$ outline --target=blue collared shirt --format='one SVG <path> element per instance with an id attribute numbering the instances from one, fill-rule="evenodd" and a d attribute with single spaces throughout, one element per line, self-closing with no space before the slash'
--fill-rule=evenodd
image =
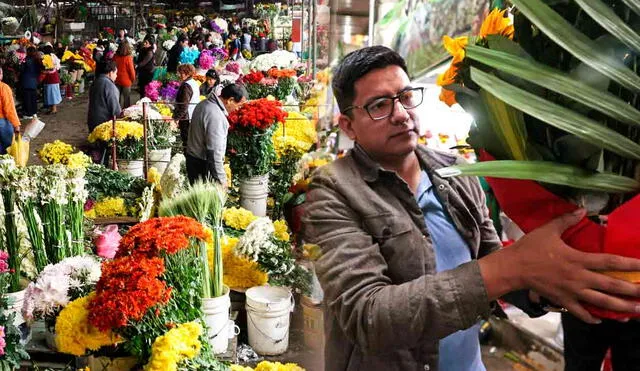
<path id="1" fill-rule="evenodd" d="M 427 173 L 422 170 L 420 183 L 416 195 L 417 202 L 423 213 L 426 226 L 429 231 L 432 241 L 436 259 L 436 268 L 437 272 L 453 269 L 464 263 L 471 261 L 471 253 L 467 244 L 455 227 L 450 217 L 444 209 L 435 191 L 432 183 Z M 439 341 L 439 371 L 486 371 L 481 359 L 481 354 L 479 340 L 479 323 L 468 329 L 456 332 Z"/>

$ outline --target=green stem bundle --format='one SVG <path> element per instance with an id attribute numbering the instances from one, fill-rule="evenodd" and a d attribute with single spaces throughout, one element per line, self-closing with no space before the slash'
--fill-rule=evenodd
<path id="1" fill-rule="evenodd" d="M 41 206 L 40 211 L 40 216 L 42 221 L 45 246 L 47 253 L 48 261 L 53 264 L 59 263 L 61 261 L 67 256 L 67 238 L 65 226 L 64 210 L 63 206 L 53 201 L 51 201 Z"/>
<path id="2" fill-rule="evenodd" d="M 36 270 L 38 274 L 41 272 L 48 263 L 47 254 L 44 245 L 43 235 L 39 223 L 36 218 L 33 200 L 27 200 L 27 201 L 18 205 L 21 212 L 25 220 L 27 230 L 30 242 L 31 242 Z"/>
<path id="3" fill-rule="evenodd" d="M 10 276 L 10 291 L 15 292 L 20 290 L 19 282 L 20 280 L 21 264 L 21 260 L 19 252 L 19 246 L 20 246 L 16 220 L 15 202 L 16 196 L 16 192 L 11 189 L 3 189 L 2 194 L 3 204 L 5 213 L 4 220 L 6 244 L 6 249 L 9 256 L 8 264 L 11 271 Z"/>
<path id="4" fill-rule="evenodd" d="M 70 200 L 68 204 L 68 212 L 69 224 L 71 235 L 71 240 L 69 248 L 71 256 L 76 256 L 84 254 L 84 230 L 83 226 L 84 218 L 84 203 L 81 201 Z"/>

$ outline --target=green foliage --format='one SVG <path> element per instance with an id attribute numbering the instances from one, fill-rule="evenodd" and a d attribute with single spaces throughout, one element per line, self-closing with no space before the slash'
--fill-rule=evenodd
<path id="1" fill-rule="evenodd" d="M 4 354 L 0 359 L 0 365 L 3 367 L 10 366 L 6 369 L 19 369 L 22 360 L 28 360 L 30 357 L 20 342 L 21 338 L 21 332 L 14 324 L 16 313 L 8 313 L 8 307 L 12 304 L 6 294 L 9 286 L 9 280 L 10 278 L 8 273 L 0 273 L 0 326 L 3 326 L 5 335 L 4 338 L 5 343 Z"/>
<path id="2" fill-rule="evenodd" d="M 282 78 L 278 79 L 278 84 L 274 92 L 274 95 L 276 99 L 281 101 L 285 101 L 288 96 L 292 93 L 297 85 L 296 79 L 291 77 L 289 78 Z"/>
<path id="3" fill-rule="evenodd" d="M 293 178 L 297 172 L 297 166 L 300 156 L 296 153 L 289 152 L 282 155 L 279 160 L 274 166 L 271 172 L 269 186 L 269 190 L 274 199 L 274 206 L 271 215 L 272 220 L 277 220 L 282 218 L 284 213 L 284 206 L 287 200 L 285 198 L 291 185 Z"/>
<path id="4" fill-rule="evenodd" d="M 103 166 L 97 165 L 92 165 L 87 168 L 85 177 L 87 184 L 86 188 L 90 199 L 97 200 L 106 197 L 138 197 L 149 184 L 143 179 L 108 169 Z"/>
<path id="5" fill-rule="evenodd" d="M 256 176 L 267 174 L 271 171 L 272 165 L 276 158 L 275 150 L 273 146 L 272 135 L 277 125 L 274 125 L 265 131 L 261 131 L 252 128 L 245 131 L 235 130 L 229 132 L 228 138 L 227 150 L 232 174 L 239 179 L 244 179 Z"/>

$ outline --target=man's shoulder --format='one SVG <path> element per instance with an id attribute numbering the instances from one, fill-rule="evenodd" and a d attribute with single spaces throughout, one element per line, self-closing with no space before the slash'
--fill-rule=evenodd
<path id="1" fill-rule="evenodd" d="M 424 145 L 417 145 L 416 151 L 419 156 L 423 161 L 428 162 L 428 165 L 436 169 L 451 166 L 457 164 L 466 163 L 466 160 L 460 156 L 449 152 L 437 149 L 430 148 Z"/>

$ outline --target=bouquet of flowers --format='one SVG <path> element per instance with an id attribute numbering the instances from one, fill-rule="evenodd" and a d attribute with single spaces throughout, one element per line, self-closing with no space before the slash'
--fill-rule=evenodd
<path id="1" fill-rule="evenodd" d="M 241 70 L 241 65 L 237 62 L 235 61 L 234 61 L 227 63 L 225 66 L 225 70 L 231 72 L 235 74 L 240 75 L 242 71 Z"/>
<path id="2" fill-rule="evenodd" d="M 77 152 L 74 147 L 59 140 L 55 140 L 53 143 L 46 143 L 38 153 L 41 160 L 46 164 L 63 164 L 70 168 L 78 168 L 87 166 L 91 163 L 91 159 L 88 156 L 81 152 Z"/>
<path id="3" fill-rule="evenodd" d="M 148 129 L 148 143 L 151 149 L 158 149 L 169 148 L 174 143 L 176 138 L 177 126 L 173 120 L 153 120 L 149 122 Z"/>
<path id="4" fill-rule="evenodd" d="M 175 101 L 175 100 L 177 96 L 180 85 L 180 83 L 176 81 L 172 81 L 168 83 L 160 90 L 160 96 L 163 100 L 171 102 Z"/>
<path id="5" fill-rule="evenodd" d="M 173 40 L 167 40 L 162 43 L 162 45 L 163 49 L 167 51 L 171 50 L 175 44 L 175 41 Z"/>
<path id="6" fill-rule="evenodd" d="M 250 66 L 251 69 L 259 71 L 268 71 L 272 68 L 275 67 L 279 69 L 285 69 L 292 68 L 298 61 L 298 56 L 294 53 L 282 50 L 279 50 L 274 52 L 260 55 L 251 61 Z"/>
<path id="7" fill-rule="evenodd" d="M 277 80 L 277 87 L 274 93 L 276 99 L 280 100 L 284 100 L 294 91 L 296 84 L 297 80 L 296 78 L 297 74 L 295 70 L 291 69 L 283 69 L 271 68 L 268 72 L 269 77 Z"/>
<path id="8" fill-rule="evenodd" d="M 277 88 L 278 82 L 276 79 L 270 78 L 266 78 L 262 72 L 256 71 L 251 71 L 250 73 L 242 77 L 241 81 L 245 87 L 248 93 L 249 99 L 258 99 L 265 98 L 271 95 L 275 94 Z"/>
<path id="9" fill-rule="evenodd" d="M 160 88 L 162 87 L 162 83 L 160 81 L 154 80 L 149 83 L 145 88 L 145 96 L 154 101 L 154 102 L 159 100 L 160 94 Z"/>
<path id="10" fill-rule="evenodd" d="M 566 243 L 580 250 L 638 257 L 637 244 L 640 238 L 636 229 L 629 227 L 637 217 L 639 184 L 636 171 L 640 154 L 640 137 L 633 127 L 640 122 L 639 100 L 640 78 L 636 70 L 628 67 L 637 65 L 640 36 L 630 27 L 634 7 L 627 7 L 632 2 L 617 3 L 615 10 L 604 4 L 593 6 L 585 1 L 577 1 L 578 16 L 566 10 L 565 4 L 551 5 L 541 0 L 511 0 L 516 9 L 514 27 L 503 11 L 494 10 L 483 24 L 477 38 L 444 38 L 445 47 L 453 56 L 452 66 L 437 81 L 443 88 L 441 99 L 449 104 L 457 102 L 475 115 L 477 123 L 468 140 L 483 162 L 440 170 L 441 175 L 485 175 L 503 209 L 526 233 L 562 214 L 584 206 L 592 216 L 609 213 L 607 227 L 586 219 L 564 234 Z M 593 314 L 608 318 L 630 318 L 639 314 L 619 314 L 589 308 Z M 634 282 L 633 274 L 611 273 Z"/>
<path id="11" fill-rule="evenodd" d="M 140 203 L 146 202 L 143 196 L 145 192 L 150 186 L 144 179 L 109 169 L 99 165 L 92 165 L 87 168 L 85 178 L 87 183 L 86 187 L 88 194 L 88 199 L 84 206 L 85 214 L 88 218 L 105 217 L 128 216 L 139 216 L 141 210 L 145 209 L 146 205 L 140 206 Z"/>
<path id="12" fill-rule="evenodd" d="M 180 55 L 180 56 L 179 60 L 181 64 L 195 64 L 195 63 L 198 58 L 200 54 L 200 51 L 195 46 L 190 48 L 185 48 Z"/>
<path id="13" fill-rule="evenodd" d="M 209 50 L 203 50 L 200 54 L 198 61 L 198 67 L 204 70 L 208 70 L 210 69 L 215 65 L 216 61 L 216 60 L 213 56 L 213 52 Z"/>
<path id="14" fill-rule="evenodd" d="M 264 99 L 260 99 L 247 103 L 229 115 L 228 155 L 232 172 L 241 179 L 267 174 L 271 170 L 272 164 L 275 159 L 272 136 L 276 123 L 281 122 L 287 117 L 287 113 L 281 109 L 281 102 Z"/>
<path id="15" fill-rule="evenodd" d="M 118 120 L 115 125 L 115 131 L 111 121 L 106 122 L 97 126 L 91 133 L 88 138 L 89 143 L 94 143 L 99 141 L 109 145 L 114 139 L 117 143 L 116 148 L 117 154 L 117 158 L 127 160 L 135 160 L 141 158 L 143 154 L 143 144 L 142 140 L 143 134 L 143 128 L 142 124 L 135 122 Z"/>
<path id="16" fill-rule="evenodd" d="M 22 309 L 22 314 L 26 321 L 30 323 L 35 320 L 44 320 L 51 327 L 55 326 L 55 320 L 61 310 L 69 303 L 79 298 L 87 295 L 93 290 L 101 275 L 101 264 L 96 258 L 89 256 L 78 256 L 67 258 L 56 264 L 47 265 L 34 282 L 30 283 L 26 291 Z"/>

